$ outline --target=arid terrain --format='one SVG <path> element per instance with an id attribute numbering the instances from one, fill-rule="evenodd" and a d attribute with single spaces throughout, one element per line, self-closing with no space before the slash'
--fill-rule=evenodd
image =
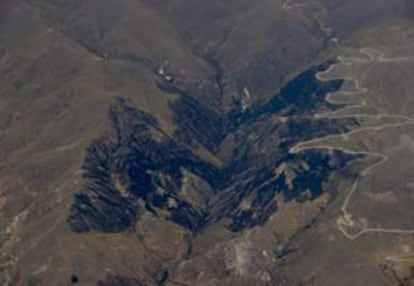
<path id="1" fill-rule="evenodd" d="M 414 2 L 407 0 L 257 0 L 86 0 L 0 0 L 0 286 L 54 286 L 67 285 L 124 286 L 205 286 L 296 285 L 347 286 L 414 285 L 414 69 Z"/>

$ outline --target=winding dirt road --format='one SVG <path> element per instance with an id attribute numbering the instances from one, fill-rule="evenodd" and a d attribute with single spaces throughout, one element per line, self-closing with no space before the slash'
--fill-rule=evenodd
<path id="1" fill-rule="evenodd" d="M 299 143 L 290 149 L 290 153 L 296 153 L 308 149 L 316 149 L 339 150 L 349 154 L 359 154 L 372 157 L 377 159 L 375 163 L 365 168 L 354 182 L 352 186 L 348 191 L 343 203 L 340 209 L 342 213 L 336 222 L 339 231 L 347 238 L 353 240 L 359 238 L 362 234 L 373 233 L 407 234 L 411 235 L 414 234 L 414 229 L 386 228 L 376 228 L 366 227 L 353 220 L 352 213 L 347 209 L 351 198 L 358 189 L 359 182 L 373 170 L 380 165 L 388 161 L 388 157 L 385 154 L 372 152 L 363 152 L 324 145 L 308 146 L 311 144 L 324 141 L 331 138 L 337 138 L 344 135 L 348 136 L 358 132 L 371 131 L 379 131 L 388 128 L 393 128 L 408 125 L 414 125 L 414 117 L 397 114 L 379 114 L 375 115 L 363 114 L 335 115 L 339 112 L 343 112 L 344 108 L 339 111 L 319 114 L 314 115 L 318 118 L 352 118 L 359 117 L 374 118 L 378 120 L 382 118 L 395 119 L 400 120 L 395 123 L 389 123 L 377 126 L 359 128 L 343 134 L 329 136 Z M 367 58 L 347 57 L 338 57 L 339 63 L 332 66 L 327 70 L 318 74 L 317 78 L 321 80 L 344 79 L 355 83 L 355 91 L 341 91 L 337 93 L 347 95 L 361 95 L 366 94 L 370 90 L 361 86 L 358 79 L 347 77 L 329 77 L 329 72 L 337 65 L 353 65 L 354 63 L 365 64 L 375 62 L 389 62 L 410 61 L 414 60 L 414 57 L 408 56 L 388 58 L 381 52 L 371 48 L 366 47 L 358 51 Z M 367 102 L 363 101 L 359 102 L 334 101 L 330 99 L 331 94 L 329 94 L 326 99 L 332 103 L 346 103 L 351 105 L 345 108 L 365 107 Z M 388 259 L 404 259 L 400 256 L 396 257 L 388 257 Z M 412 254 L 409 259 L 413 259 Z"/>

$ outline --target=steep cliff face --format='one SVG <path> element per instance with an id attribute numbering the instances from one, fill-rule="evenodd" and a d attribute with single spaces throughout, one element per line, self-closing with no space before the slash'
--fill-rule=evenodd
<path id="1" fill-rule="evenodd" d="M 176 129 L 172 135 L 163 132 L 155 117 L 141 111 L 122 98 L 115 103 L 109 114 L 112 126 L 109 134 L 97 139 L 88 147 L 82 168 L 84 183 L 83 189 L 76 193 L 68 221 L 75 232 L 95 231 L 112 232 L 124 231 L 133 228 L 143 212 L 150 212 L 157 216 L 161 216 L 191 231 L 196 232 L 223 219 L 228 221 L 227 227 L 233 231 L 240 231 L 264 223 L 278 208 L 278 203 L 282 202 L 312 200 L 322 195 L 325 191 L 323 186 L 333 173 L 342 169 L 349 161 L 359 157 L 336 151 L 308 150 L 296 154 L 290 153 L 290 149 L 299 142 L 349 131 L 358 125 L 357 121 L 349 118 L 337 119 L 317 119 L 311 116 L 321 111 L 334 110 L 340 107 L 325 101 L 326 94 L 340 89 L 342 81 L 338 80 L 323 82 L 316 79 L 315 74 L 328 68 L 331 63 L 326 63 L 299 74 L 268 102 L 248 111 L 242 110 L 223 115 L 215 113 L 207 104 L 189 96 L 181 96 L 170 104 Z M 188 176 L 197 176 L 203 185 L 191 198 L 183 189 Z M 196 151 L 196 145 L 201 145 L 224 164 L 217 166 L 199 157 Z M 227 154 L 219 155 L 224 147 Z M 276 200 L 277 195 L 281 197 L 281 201 Z"/>

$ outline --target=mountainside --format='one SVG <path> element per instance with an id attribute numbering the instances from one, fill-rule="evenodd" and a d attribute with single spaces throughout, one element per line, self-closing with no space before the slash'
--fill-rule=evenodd
<path id="1" fill-rule="evenodd" d="M 5 0 L 0 5 L 0 285 L 128 285 L 414 285 L 414 214 L 412 210 L 414 179 L 414 101 L 412 97 L 414 62 L 414 3 L 408 0 L 370 0 L 366 1 L 232 0 L 193 1 L 187 0 Z"/>

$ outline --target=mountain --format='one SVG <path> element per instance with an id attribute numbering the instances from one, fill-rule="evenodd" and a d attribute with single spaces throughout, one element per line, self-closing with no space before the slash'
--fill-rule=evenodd
<path id="1" fill-rule="evenodd" d="M 369 0 L 365 1 L 233 0 L 192 1 L 188 0 L 5 0 L 0 5 L 0 285 L 97 285 L 101 286 L 184 285 L 414 285 L 414 236 L 413 187 L 414 101 L 412 97 L 414 62 L 414 4 L 408 0 Z"/>

